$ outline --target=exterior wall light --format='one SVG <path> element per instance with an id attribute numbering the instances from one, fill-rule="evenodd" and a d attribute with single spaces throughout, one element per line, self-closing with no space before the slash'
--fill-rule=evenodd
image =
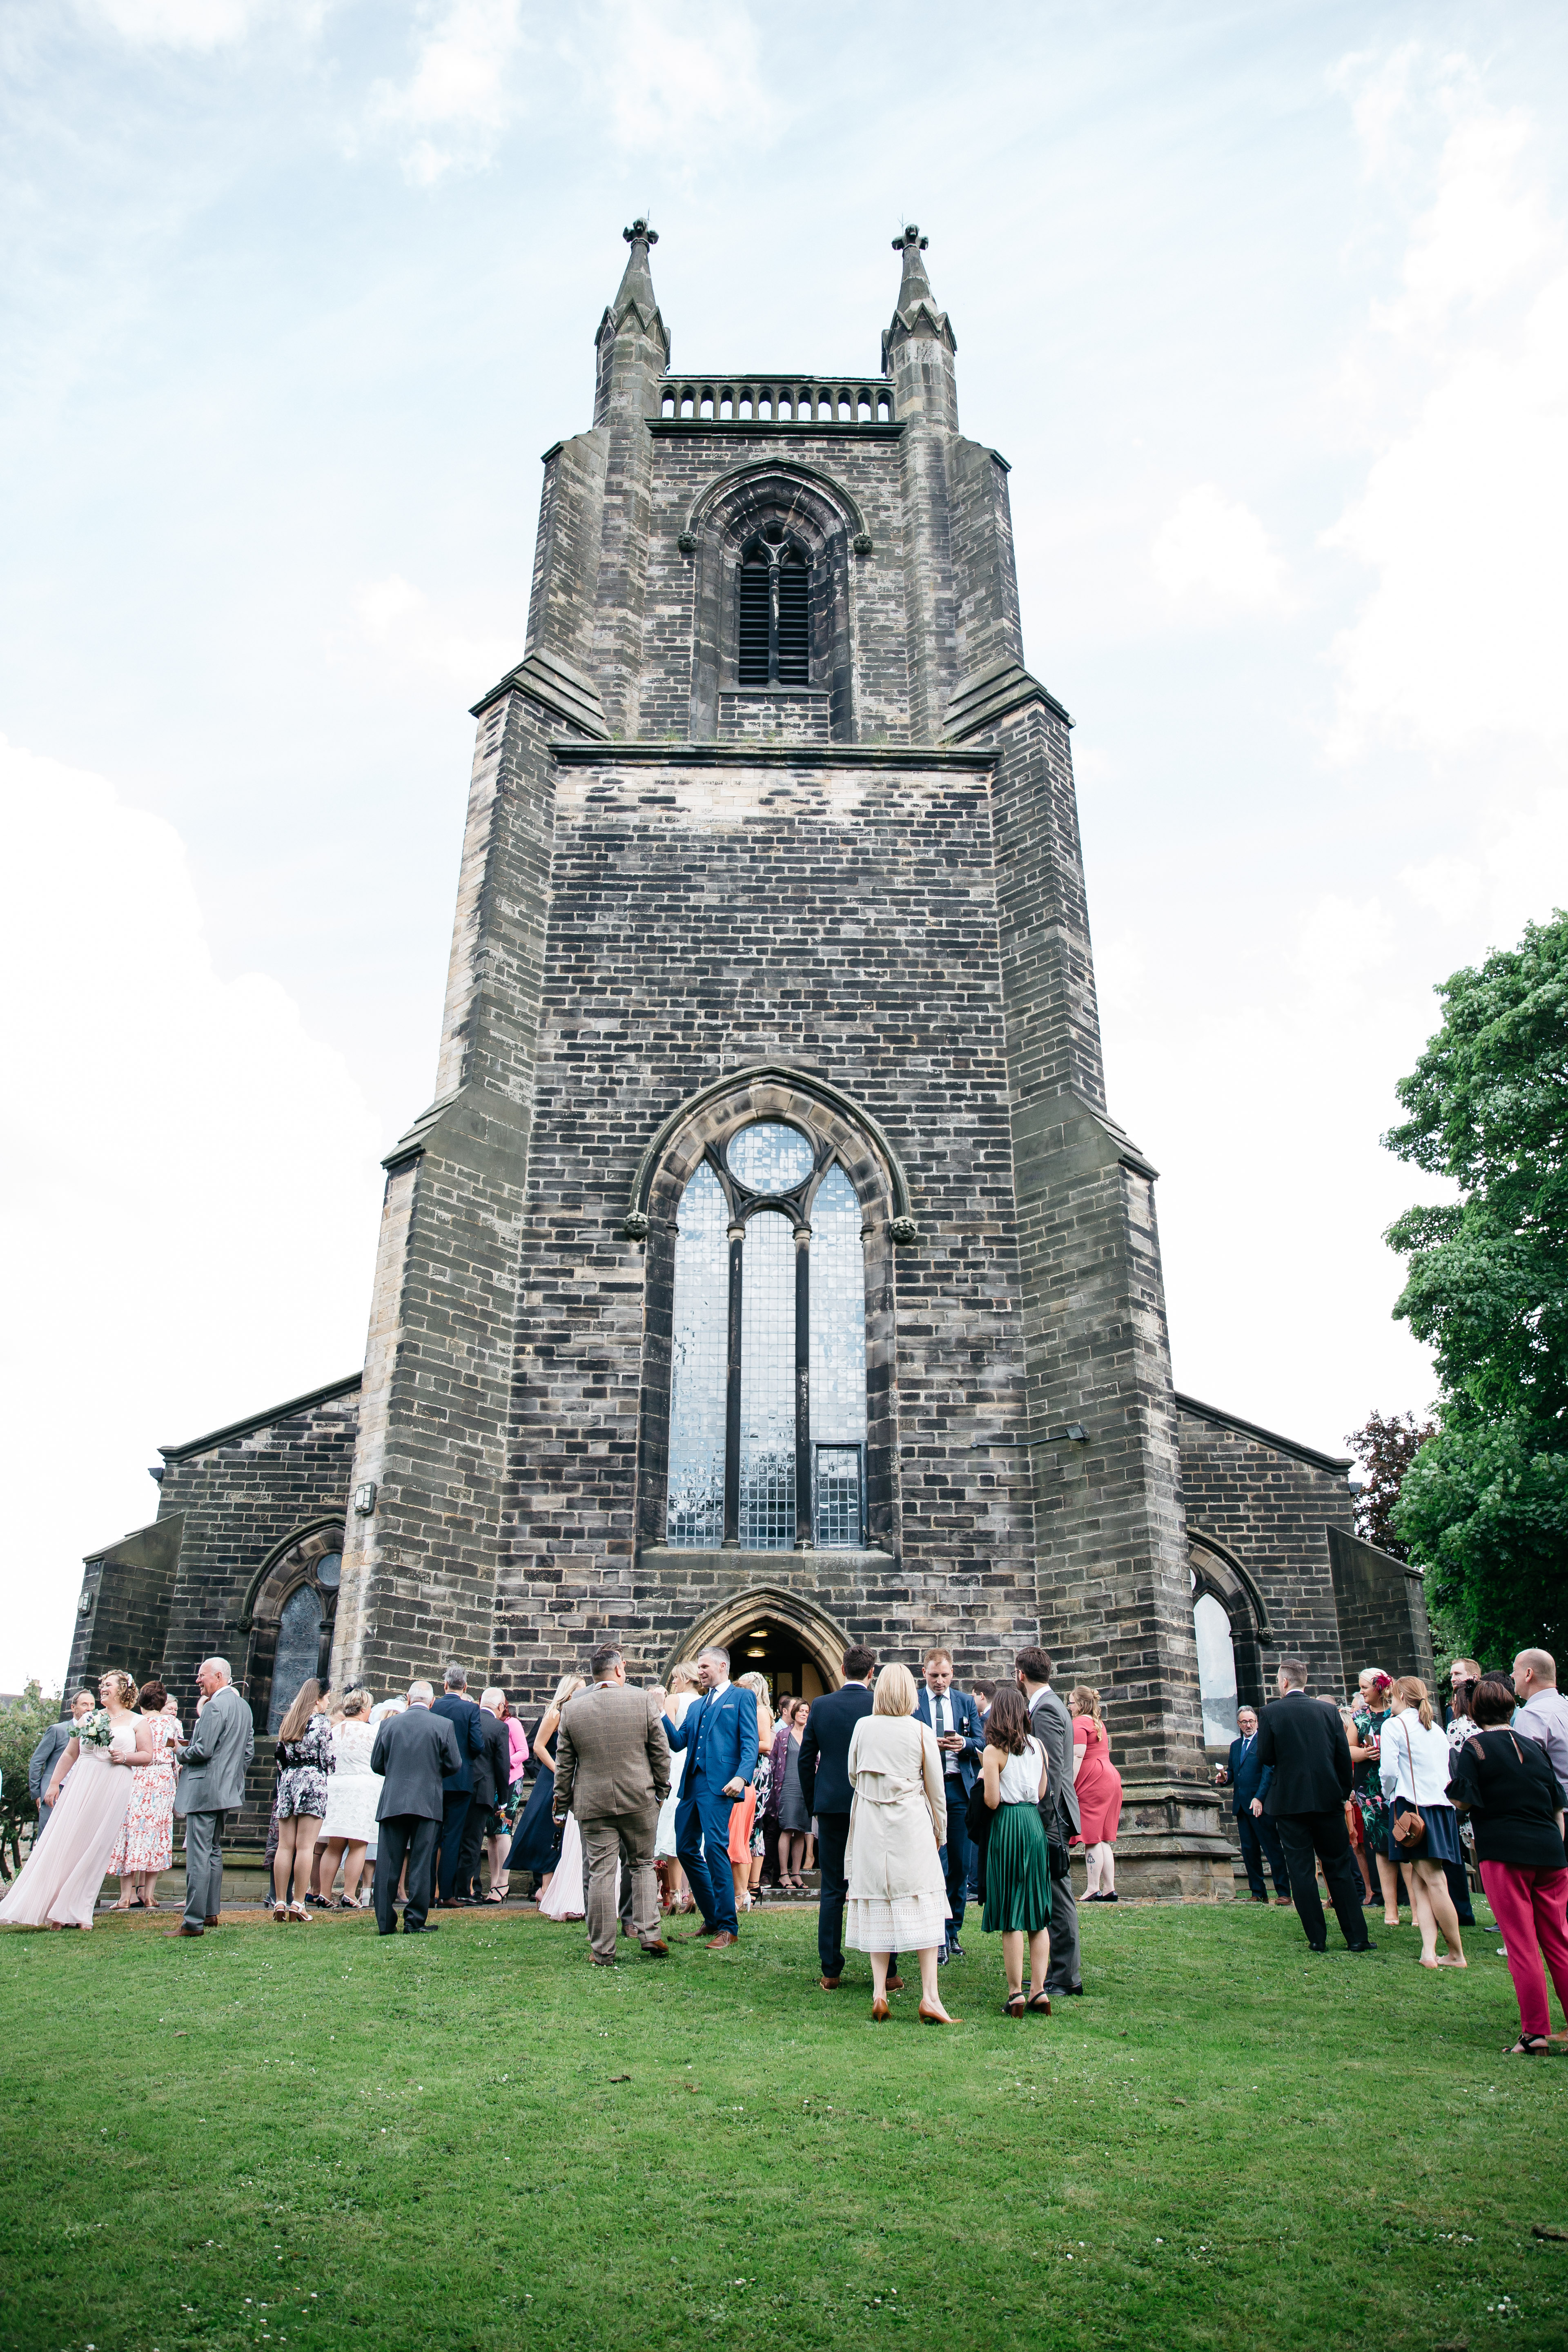
<path id="1" fill-rule="evenodd" d="M 375 1481 L 366 1481 L 354 1489 L 353 1507 L 356 1516 L 369 1517 L 374 1512 L 377 1492 Z"/>

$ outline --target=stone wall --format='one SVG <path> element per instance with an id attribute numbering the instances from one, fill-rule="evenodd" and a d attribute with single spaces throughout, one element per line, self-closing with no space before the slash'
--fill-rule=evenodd
<path id="1" fill-rule="evenodd" d="M 1395 1676 L 1413 1673 L 1433 1686 L 1433 1648 L 1425 1599 L 1424 1571 L 1398 1559 L 1337 1525 L 1328 1536 L 1341 1643 L 1350 1688 L 1356 1675 L 1366 1666 L 1377 1666 Z"/>

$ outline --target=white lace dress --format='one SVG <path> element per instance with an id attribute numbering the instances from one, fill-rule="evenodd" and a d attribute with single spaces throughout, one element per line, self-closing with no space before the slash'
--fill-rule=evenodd
<path id="1" fill-rule="evenodd" d="M 384 1784 L 383 1777 L 371 1771 L 370 1759 L 377 1734 L 367 1721 L 351 1717 L 341 1722 L 331 1733 L 336 1767 L 329 1780 L 325 1815 L 320 1835 L 323 1840 L 342 1839 L 352 1843 L 373 1842 L 376 1836 L 376 1810 Z"/>
<path id="2" fill-rule="evenodd" d="M 687 1750 L 683 1748 L 670 1750 L 671 1779 L 669 1792 L 660 1808 L 656 1827 L 655 1861 L 673 1859 L 676 1853 L 676 1817 L 687 1761 Z M 679 1691 L 670 1701 L 668 1711 L 669 1717 L 679 1728 L 696 1696 L 689 1691 Z"/>

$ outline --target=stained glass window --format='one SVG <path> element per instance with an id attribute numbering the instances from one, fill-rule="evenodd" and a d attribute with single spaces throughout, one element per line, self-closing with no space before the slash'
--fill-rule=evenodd
<path id="1" fill-rule="evenodd" d="M 322 1612 L 320 1599 L 310 1585 L 300 1585 L 288 1596 L 281 1610 L 274 1659 L 268 1730 L 274 1735 L 306 1680 L 318 1675 Z"/>
<path id="2" fill-rule="evenodd" d="M 672 1545 L 700 1548 L 718 1547 L 723 1538 L 728 1288 L 727 1210 L 721 1183 L 706 1164 L 688 1182 L 679 1206 L 675 1255 L 668 1502 L 668 1541 Z"/>
<path id="3" fill-rule="evenodd" d="M 792 1549 L 795 1540 L 795 1244 L 792 1225 L 783 1214 L 763 1212 L 749 1220 L 743 1249 L 741 1386 L 741 1546 L 752 1549 Z"/>
<path id="4" fill-rule="evenodd" d="M 847 1174 L 836 1165 L 824 1179 L 812 1205 L 810 1258 L 811 1417 L 814 1442 L 863 1443 L 867 1433 L 865 1296 L 861 1206 Z"/>
<path id="5" fill-rule="evenodd" d="M 1221 1601 L 1207 1592 L 1198 1595 L 1194 1612 L 1205 1744 L 1226 1744 L 1237 1735 L 1237 1695 L 1236 1667 L 1229 1617 Z"/>
<path id="6" fill-rule="evenodd" d="M 812 1171 L 815 1155 L 808 1139 L 795 1129 L 774 1121 L 746 1128 L 729 1143 L 727 1157 L 730 1171 L 751 1191 L 762 1194 L 787 1192 L 805 1181 Z"/>

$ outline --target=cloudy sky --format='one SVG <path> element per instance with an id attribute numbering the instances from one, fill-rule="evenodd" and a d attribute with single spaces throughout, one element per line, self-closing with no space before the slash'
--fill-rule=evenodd
<path id="1" fill-rule="evenodd" d="M 1 16 L 0 749 L 8 1491 L 0 1687 L 61 1673 L 83 1552 L 153 1516 L 155 1449 L 351 1370 L 361 1357 L 384 1150 L 429 1097 L 475 698 L 521 653 L 542 450 L 590 419 L 593 331 L 624 261 L 623 222 L 652 208 L 657 285 L 679 365 L 866 369 L 892 306 L 898 223 L 917 218 L 957 334 L 963 425 L 1010 459 L 1030 665 L 1072 710 L 1113 1109 L 1156 1163 L 1178 1385 L 1332 1450 L 1369 1409 L 1423 1405 L 1430 1371 L 1390 1312 L 1400 1274 L 1379 1235 L 1421 1181 L 1378 1150 L 1394 1088 L 1434 1024 L 1433 982 L 1568 900 L 1563 646 L 1568 638 L 1568 16 L 1550 5 L 993 5 L 957 33 L 951 8 L 616 0 L 10 0 Z"/>

